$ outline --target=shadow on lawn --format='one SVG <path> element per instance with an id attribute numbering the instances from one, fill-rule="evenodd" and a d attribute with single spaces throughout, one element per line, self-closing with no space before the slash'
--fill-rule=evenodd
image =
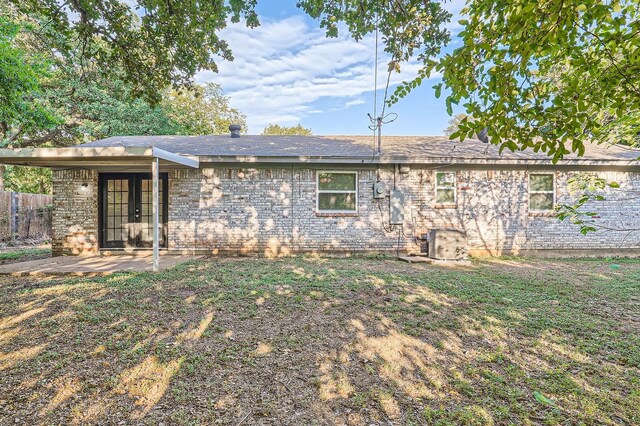
<path id="1" fill-rule="evenodd" d="M 548 290 L 538 294 L 527 279 L 512 284 L 514 269 L 511 264 L 491 264 L 491 275 L 485 265 L 459 270 L 403 265 L 388 261 L 305 259 L 278 261 L 229 259 L 187 264 L 159 274 L 125 274 L 93 279 L 14 279 L 0 285 L 0 417 L 33 424 L 35 412 L 39 423 L 208 423 L 212 422 L 254 424 L 268 422 L 291 424 L 327 423 L 368 424 L 379 422 L 402 424 L 483 424 L 584 422 L 589 423 L 634 423 L 639 421 L 640 379 L 635 352 L 620 353 L 625 347 L 609 345 L 585 332 L 609 333 L 613 342 L 620 339 L 614 326 L 585 315 L 594 324 L 578 325 L 570 320 L 582 321 L 582 306 L 565 307 L 561 304 L 579 302 L 571 297 L 559 300 L 563 287 L 536 265 L 526 268 L 537 278 L 544 277 Z M 552 399 L 534 398 L 534 392 Z"/>

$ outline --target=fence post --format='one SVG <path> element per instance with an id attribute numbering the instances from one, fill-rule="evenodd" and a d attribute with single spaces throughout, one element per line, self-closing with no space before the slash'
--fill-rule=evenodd
<path id="1" fill-rule="evenodd" d="M 10 196 L 11 204 L 11 239 L 14 240 L 16 235 L 18 231 L 18 224 L 19 202 L 18 193 L 14 192 L 11 192 L 11 198 Z"/>

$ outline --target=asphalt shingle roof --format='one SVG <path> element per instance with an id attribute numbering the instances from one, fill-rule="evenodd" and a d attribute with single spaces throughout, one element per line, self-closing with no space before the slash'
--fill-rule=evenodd
<path id="1" fill-rule="evenodd" d="M 284 157 L 365 158 L 374 156 L 375 141 L 373 136 L 277 136 L 243 135 L 239 138 L 232 138 L 227 135 L 207 135 L 203 136 L 120 136 L 99 140 L 82 145 L 79 147 L 154 147 L 182 155 L 221 157 Z M 536 153 L 531 150 L 511 152 L 505 149 L 500 155 L 498 146 L 483 143 L 478 140 L 467 140 L 463 142 L 453 142 L 445 136 L 382 136 L 382 157 L 411 160 L 419 162 L 435 158 L 462 159 L 470 160 L 474 159 L 487 161 L 496 160 L 549 160 L 548 156 L 543 152 Z M 623 160 L 632 161 L 640 158 L 640 150 L 617 146 L 586 144 L 586 153 L 580 160 Z M 565 159 L 576 159 L 576 155 L 570 154 Z"/>

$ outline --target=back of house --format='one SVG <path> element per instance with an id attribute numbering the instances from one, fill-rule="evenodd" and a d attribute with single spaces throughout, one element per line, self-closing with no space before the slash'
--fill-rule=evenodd
<path id="1" fill-rule="evenodd" d="M 427 247 L 426 240 L 434 230 L 452 230 L 465 238 L 465 250 L 472 255 L 632 255 L 640 253 L 640 240 L 629 232 L 640 227 L 640 151 L 623 147 L 588 145 L 584 157 L 569 156 L 554 165 L 544 153 L 498 151 L 498 147 L 475 140 L 453 142 L 444 137 L 383 137 L 380 153 L 374 136 L 165 136 L 113 137 L 70 148 L 0 150 L 0 163 L 49 167 L 53 169 L 53 252 L 58 255 L 94 254 L 103 251 L 146 249 L 154 245 L 154 183 L 157 187 L 158 247 L 171 251 L 257 253 L 275 257 L 296 252 L 422 251 Z M 605 191 L 604 200 L 588 207 L 598 213 L 589 219 L 599 231 L 582 236 L 579 227 L 555 217 L 555 206 L 575 203 L 577 195 L 569 182 L 580 176 L 594 176 L 619 183 L 620 188 Z M 157 165 L 157 179 L 153 179 L 152 167 Z"/>

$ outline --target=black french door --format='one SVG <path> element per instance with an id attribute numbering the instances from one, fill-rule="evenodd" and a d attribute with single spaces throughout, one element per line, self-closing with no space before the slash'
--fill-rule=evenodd
<path id="1" fill-rule="evenodd" d="M 152 247 L 153 243 L 152 186 L 152 181 L 150 173 L 109 173 L 99 175 L 99 208 L 100 238 L 99 243 L 101 248 L 141 248 Z M 159 183 L 159 201 L 160 247 L 166 247 L 167 237 L 168 196 L 167 173 L 161 173 Z"/>

